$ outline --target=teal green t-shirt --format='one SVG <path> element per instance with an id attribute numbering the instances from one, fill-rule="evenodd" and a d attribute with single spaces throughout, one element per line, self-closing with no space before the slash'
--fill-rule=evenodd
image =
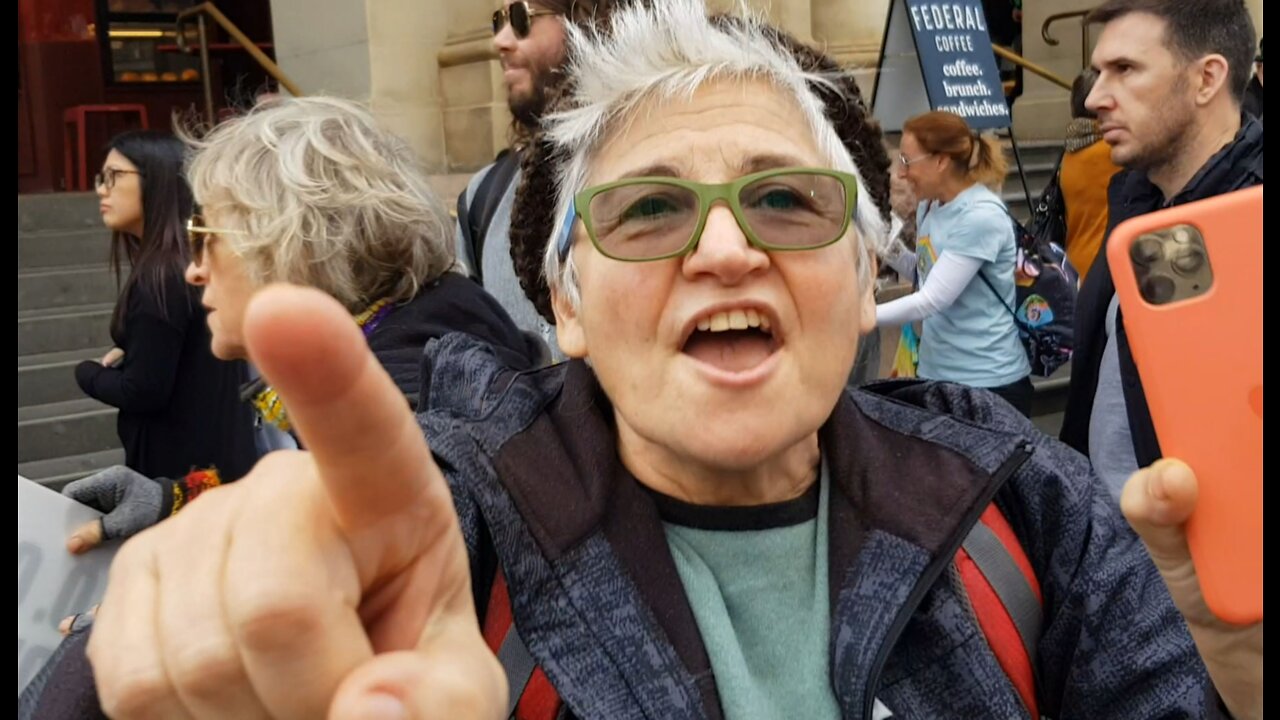
<path id="1" fill-rule="evenodd" d="M 923 378 L 956 382 L 983 388 L 1008 385 L 1027 376 L 1031 370 L 1012 313 L 1016 303 L 1015 266 L 1017 251 L 1012 223 L 998 196 L 981 184 L 975 184 L 944 205 L 921 203 L 918 212 L 917 251 L 919 281 L 922 285 L 942 254 L 953 253 L 984 261 L 980 271 L 992 287 L 975 276 L 948 308 L 924 320 L 920 345 L 918 375 Z"/>
<path id="2" fill-rule="evenodd" d="M 828 526 L 827 499 L 829 482 L 823 477 L 802 497 L 776 505 L 741 508 L 712 508 L 688 505 L 664 496 L 659 502 L 668 541 L 714 673 L 725 720 L 749 720 L 779 718 L 838 719 L 841 715 L 831 684 L 829 666 Z"/>

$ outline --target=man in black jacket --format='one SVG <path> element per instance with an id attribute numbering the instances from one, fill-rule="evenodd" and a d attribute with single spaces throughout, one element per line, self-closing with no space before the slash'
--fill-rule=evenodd
<path id="1" fill-rule="evenodd" d="M 1249 76 L 1255 37 L 1243 0 L 1110 0 L 1091 13 L 1089 21 L 1103 25 L 1092 60 L 1100 76 L 1086 104 L 1098 114 L 1104 139 L 1112 148 L 1112 160 L 1127 170 L 1114 176 L 1109 189 L 1109 231 L 1126 219 L 1167 207 L 1213 196 L 1263 183 L 1263 128 L 1256 120 L 1242 116 L 1241 101 Z M 1095 469 L 1117 496 L 1129 474 L 1161 457 L 1143 389 L 1125 333 L 1105 252 L 1100 252 L 1081 290 L 1075 316 L 1075 354 L 1062 440 L 1089 456 Z"/>

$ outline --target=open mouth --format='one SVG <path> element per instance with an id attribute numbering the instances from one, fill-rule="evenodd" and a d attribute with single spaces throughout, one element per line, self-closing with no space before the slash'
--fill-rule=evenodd
<path id="1" fill-rule="evenodd" d="M 695 327 L 683 344 L 680 351 L 700 362 L 727 373 L 746 373 L 764 364 L 781 346 L 780 338 L 775 334 L 772 322 L 767 315 L 754 309 L 733 309 L 709 314 L 699 319 Z"/>

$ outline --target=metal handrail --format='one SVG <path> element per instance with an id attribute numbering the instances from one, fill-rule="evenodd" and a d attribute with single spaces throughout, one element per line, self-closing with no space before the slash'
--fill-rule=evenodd
<path id="1" fill-rule="evenodd" d="M 183 27 L 194 18 L 197 24 L 206 115 L 210 126 L 217 120 L 214 111 L 208 49 L 207 27 L 205 17 L 211 18 L 219 25 L 282 87 L 295 97 L 303 96 L 302 92 L 274 61 L 270 58 L 242 31 L 211 2 L 205 2 L 177 13 L 177 44 L 182 51 L 190 53 Z"/>
<path id="2" fill-rule="evenodd" d="M 1068 90 L 1071 90 L 1071 83 L 1045 68 L 1033 62 L 1005 47 L 993 44 L 992 47 L 995 54 L 1011 62 L 1016 64 L 1058 86 Z"/>
<path id="3" fill-rule="evenodd" d="M 1081 44 L 1081 70 L 1089 66 L 1088 54 L 1089 50 L 1089 24 L 1084 20 L 1093 10 L 1092 8 L 1083 10 L 1054 14 L 1045 19 L 1041 29 L 1041 35 L 1046 44 L 1050 46 L 1058 46 L 1061 42 L 1050 34 L 1050 27 L 1058 21 L 1076 18 L 1080 18 Z"/>

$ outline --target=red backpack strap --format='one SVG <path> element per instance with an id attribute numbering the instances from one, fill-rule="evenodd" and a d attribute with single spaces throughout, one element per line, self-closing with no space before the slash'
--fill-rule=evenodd
<path id="1" fill-rule="evenodd" d="M 552 685 L 526 647 L 514 625 L 508 590 L 503 573 L 498 569 L 492 588 L 482 628 L 484 639 L 490 650 L 496 654 L 507 676 L 509 689 L 507 712 L 503 717 L 518 720 L 554 720 L 560 710 L 562 702 Z"/>
<path id="2" fill-rule="evenodd" d="M 1042 595 L 1031 564 L 1007 520 L 993 504 L 988 507 L 970 532 L 956 556 L 955 563 L 979 625 L 998 662 L 1009 678 L 1033 718 L 1039 718 L 1036 696 L 1036 650 L 1043 620 Z"/>

